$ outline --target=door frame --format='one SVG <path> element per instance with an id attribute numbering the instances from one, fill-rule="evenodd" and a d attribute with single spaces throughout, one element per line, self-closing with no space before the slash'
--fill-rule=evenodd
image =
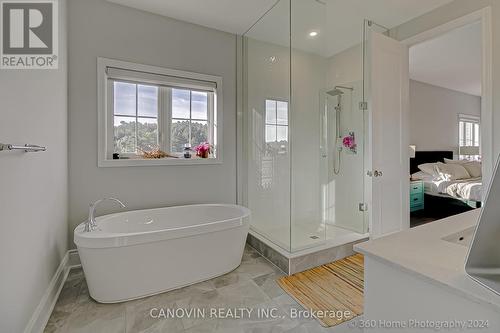
<path id="1" fill-rule="evenodd" d="M 482 162 L 483 184 L 488 184 L 491 178 L 495 161 L 493 153 L 493 88 L 492 67 L 493 55 L 492 50 L 493 46 L 492 33 L 492 11 L 489 6 L 476 11 L 410 37 L 400 41 L 409 47 L 416 45 L 435 38 L 453 30 L 472 23 L 481 22 L 482 29 L 482 77 L 481 114 L 481 146 Z"/>

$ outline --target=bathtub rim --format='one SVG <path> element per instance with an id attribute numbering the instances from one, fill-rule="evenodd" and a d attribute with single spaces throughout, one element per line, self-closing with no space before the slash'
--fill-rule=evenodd
<path id="1" fill-rule="evenodd" d="M 240 205 L 230 204 L 190 204 L 186 205 L 181 205 L 161 207 L 156 208 L 132 210 L 110 214 L 103 215 L 96 218 L 97 224 L 104 219 L 126 214 L 130 212 L 136 212 L 178 208 L 179 207 L 211 207 L 236 208 L 243 214 L 240 216 L 216 221 L 166 229 L 151 230 L 142 232 L 120 233 L 115 233 L 95 231 L 91 232 L 84 232 L 84 226 L 85 222 L 80 223 L 74 230 L 74 235 L 73 240 L 77 248 L 99 249 L 110 248 L 115 248 L 138 245 L 156 242 L 195 236 L 235 228 L 243 227 L 250 224 L 251 211 L 246 207 Z"/>

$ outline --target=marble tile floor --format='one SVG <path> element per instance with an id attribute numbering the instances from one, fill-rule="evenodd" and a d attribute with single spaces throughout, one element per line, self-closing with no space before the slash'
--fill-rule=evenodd
<path id="1" fill-rule="evenodd" d="M 356 319 L 331 328 L 324 328 L 313 318 L 291 318 L 292 309 L 302 310 L 301 306 L 297 303 L 276 284 L 275 280 L 285 274 L 261 256 L 252 247 L 246 246 L 242 263 L 236 270 L 220 277 L 180 289 L 141 299 L 117 304 L 99 304 L 90 298 L 82 269 L 73 269 L 69 275 L 45 329 L 45 333 L 163 333 L 240 333 L 253 332 L 264 333 L 268 332 L 307 333 L 325 332 L 336 333 L 358 333 L 363 331 L 352 327 Z M 168 319 L 151 317 L 150 312 L 152 308 L 169 310 L 205 309 L 205 316 L 180 316 Z M 228 318 L 209 318 L 210 309 L 252 309 L 250 316 L 245 313 L 242 319 Z M 273 309 L 272 316 L 258 315 L 269 309 Z"/>

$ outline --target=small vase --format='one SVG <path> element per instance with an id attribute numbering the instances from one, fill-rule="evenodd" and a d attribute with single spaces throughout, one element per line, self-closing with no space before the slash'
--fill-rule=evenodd
<path id="1" fill-rule="evenodd" d="M 203 152 L 201 152 L 197 154 L 200 158 L 208 158 L 209 156 L 209 152 L 207 151 Z"/>

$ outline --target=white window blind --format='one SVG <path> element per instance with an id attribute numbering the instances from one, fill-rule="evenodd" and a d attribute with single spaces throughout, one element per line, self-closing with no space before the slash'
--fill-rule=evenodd
<path id="1" fill-rule="evenodd" d="M 109 79 L 127 81 L 146 83 L 170 87 L 183 88 L 204 91 L 215 92 L 217 88 L 217 83 L 209 81 L 194 79 L 172 75 L 167 75 L 152 73 L 136 70 L 130 70 L 111 67 L 106 67 L 106 73 Z"/>

